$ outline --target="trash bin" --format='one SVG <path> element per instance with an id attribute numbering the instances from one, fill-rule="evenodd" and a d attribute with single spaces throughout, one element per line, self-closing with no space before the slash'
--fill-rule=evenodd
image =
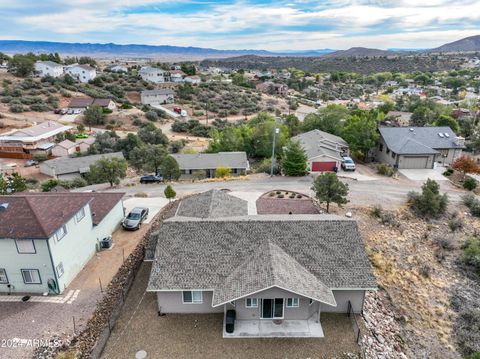
<path id="1" fill-rule="evenodd" d="M 234 331 L 234 326 L 236 317 L 236 313 L 235 310 L 227 310 L 226 315 L 225 323 L 226 327 L 226 332 L 229 333 L 233 333 Z"/>

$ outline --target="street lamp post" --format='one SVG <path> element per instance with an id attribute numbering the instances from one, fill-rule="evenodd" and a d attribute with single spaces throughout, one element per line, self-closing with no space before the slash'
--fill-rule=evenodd
<path id="1" fill-rule="evenodd" d="M 274 127 L 273 140 L 272 147 L 272 151 L 271 168 L 271 172 L 270 176 L 273 177 L 273 174 L 275 162 L 275 150 L 276 140 L 276 136 L 279 132 L 279 128 L 277 128 L 277 118 L 275 118 Z"/>

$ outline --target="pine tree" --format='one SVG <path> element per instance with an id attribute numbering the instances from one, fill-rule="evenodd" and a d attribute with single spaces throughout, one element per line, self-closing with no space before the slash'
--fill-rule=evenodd
<path id="1" fill-rule="evenodd" d="M 165 197 L 170 200 L 176 197 L 176 193 L 172 187 L 171 185 L 167 185 L 167 186 L 164 191 Z"/>
<path id="2" fill-rule="evenodd" d="M 326 203 L 327 208 L 327 213 L 329 213 L 329 209 L 330 203 L 335 203 L 341 207 L 342 204 L 348 203 L 347 197 L 348 193 L 348 185 L 340 181 L 335 173 L 331 172 L 325 172 L 316 178 L 311 189 L 315 192 L 316 196 L 320 203 Z"/>
<path id="3" fill-rule="evenodd" d="M 303 176 L 307 174 L 307 157 L 303 149 L 298 141 L 292 141 L 286 149 L 284 154 L 284 158 L 282 162 L 282 166 L 284 174 L 288 176 Z"/>

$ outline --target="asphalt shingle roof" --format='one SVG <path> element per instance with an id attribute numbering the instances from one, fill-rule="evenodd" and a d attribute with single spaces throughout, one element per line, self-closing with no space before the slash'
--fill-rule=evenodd
<path id="1" fill-rule="evenodd" d="M 74 157 L 62 157 L 42 162 L 40 168 L 44 166 L 56 169 L 55 170 L 55 174 L 58 175 L 72 173 L 84 173 L 89 171 L 90 165 L 103 158 L 119 158 L 124 159 L 123 152 L 116 152 L 114 153 L 107 153 L 103 154 L 86 156 Z"/>
<path id="2" fill-rule="evenodd" d="M 344 147 L 348 148 L 347 142 L 340 137 L 316 129 L 311 131 L 292 137 L 292 141 L 299 141 L 306 154 L 308 159 L 310 159 L 324 155 L 332 157 L 340 161 L 342 160 L 341 154 L 343 152 L 341 148 Z"/>
<path id="3" fill-rule="evenodd" d="M 357 225 L 355 221 L 331 215 L 277 215 L 275 216 L 250 216 L 230 218 L 201 219 L 178 217 L 174 217 L 164 222 L 159 232 L 155 258 L 148 286 L 148 291 L 200 289 L 214 289 L 214 303 L 232 300 L 272 285 L 287 286 L 284 288 L 331 304 L 330 290 L 343 289 L 376 288 L 376 281 L 371 269 Z"/>
<path id="4" fill-rule="evenodd" d="M 448 127 L 380 127 L 379 131 L 389 149 L 398 154 L 436 154 L 438 149 L 460 149 L 464 148 L 464 145 L 457 145 L 455 142 L 456 134 Z M 442 132 L 443 138 L 438 134 Z"/>
<path id="5" fill-rule="evenodd" d="M 220 152 L 218 153 L 210 153 L 188 154 L 172 154 L 178 163 L 180 169 L 184 170 L 187 169 L 215 169 L 220 166 L 224 166 L 229 168 L 248 169 L 249 167 L 246 152 Z"/>
<path id="6" fill-rule="evenodd" d="M 211 218 L 221 217 L 248 216 L 248 202 L 239 198 L 230 195 L 220 190 L 212 189 L 212 190 L 191 196 L 182 200 L 179 205 L 176 215 L 186 217 Z"/>
<path id="7" fill-rule="evenodd" d="M 7 196 L 0 196 L 0 204 L 7 204 L 7 208 L 0 211 L 0 238 L 28 239 L 43 238 L 48 238 L 64 224 L 68 221 L 82 208 L 89 202 L 93 214 L 92 221 L 95 225 L 99 224 L 112 209 L 121 199 L 125 193 L 86 193 L 56 192 L 54 193 L 23 193 Z"/>

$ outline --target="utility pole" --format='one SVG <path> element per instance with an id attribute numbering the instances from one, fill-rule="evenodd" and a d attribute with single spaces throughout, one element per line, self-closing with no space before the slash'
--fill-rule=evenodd
<path id="1" fill-rule="evenodd" d="M 272 147 L 272 151 L 271 168 L 271 172 L 270 176 L 273 177 L 274 166 L 275 162 L 275 150 L 276 140 L 276 136 L 279 132 L 279 128 L 277 128 L 277 117 L 275 117 L 274 126 L 273 140 Z"/>

